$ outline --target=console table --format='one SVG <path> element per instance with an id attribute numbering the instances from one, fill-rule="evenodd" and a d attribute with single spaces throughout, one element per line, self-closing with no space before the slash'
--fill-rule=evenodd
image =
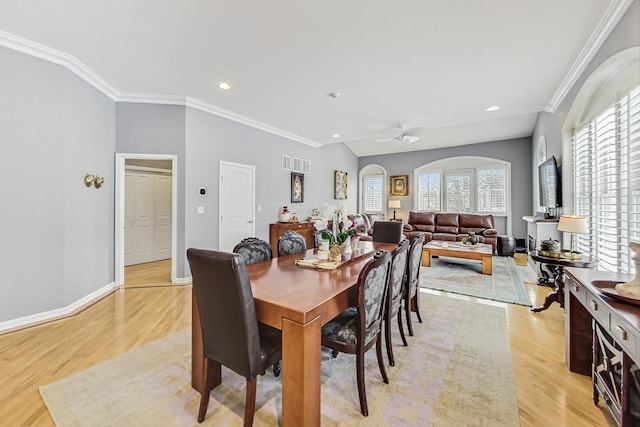
<path id="1" fill-rule="evenodd" d="M 576 260 L 539 255 L 536 251 L 529 252 L 529 258 L 533 260 L 547 265 L 554 275 L 554 282 L 555 289 L 547 295 L 542 305 L 531 308 L 531 312 L 539 312 L 545 310 L 554 302 L 558 302 L 563 308 L 565 304 L 564 291 L 564 271 L 565 267 L 594 268 L 597 264 L 597 259 L 586 256 L 583 256 L 581 260 Z"/>
<path id="2" fill-rule="evenodd" d="M 621 427 L 640 426 L 640 392 L 638 384 L 639 378 L 637 367 L 640 363 L 640 307 L 603 295 L 593 283 L 599 281 L 628 282 L 633 276 L 586 269 L 566 268 L 566 285 L 569 292 L 565 292 L 565 361 L 570 371 L 592 376 L 594 383 L 594 404 L 598 403 L 599 396 L 603 397 L 612 414 Z"/>

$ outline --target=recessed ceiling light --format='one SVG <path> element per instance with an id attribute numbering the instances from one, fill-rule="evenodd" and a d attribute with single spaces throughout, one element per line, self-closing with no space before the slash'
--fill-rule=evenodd
<path id="1" fill-rule="evenodd" d="M 338 138 L 341 136 L 338 134 L 333 134 L 332 137 L 334 138 Z"/>
<path id="2" fill-rule="evenodd" d="M 225 82 L 222 82 L 218 84 L 218 87 L 223 90 L 229 90 L 231 89 L 231 85 L 229 83 Z"/>
<path id="3" fill-rule="evenodd" d="M 500 109 L 500 107 L 498 106 L 492 106 L 488 107 L 485 111 L 490 112 L 496 111 Z"/>
<path id="4" fill-rule="evenodd" d="M 328 96 L 334 98 L 334 99 L 340 97 L 341 95 L 341 93 L 339 92 L 332 92 L 328 94 Z"/>

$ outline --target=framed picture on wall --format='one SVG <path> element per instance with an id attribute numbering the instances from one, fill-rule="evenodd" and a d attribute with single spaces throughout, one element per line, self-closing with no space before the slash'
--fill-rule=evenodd
<path id="1" fill-rule="evenodd" d="M 348 179 L 348 173 L 344 171 L 334 171 L 334 199 L 342 200 L 347 199 Z"/>
<path id="2" fill-rule="evenodd" d="M 304 200 L 304 174 L 295 172 L 291 172 L 291 203 L 302 203 Z"/>
<path id="3" fill-rule="evenodd" d="M 408 196 L 408 175 L 401 175 L 397 176 L 390 176 L 390 196 Z"/>

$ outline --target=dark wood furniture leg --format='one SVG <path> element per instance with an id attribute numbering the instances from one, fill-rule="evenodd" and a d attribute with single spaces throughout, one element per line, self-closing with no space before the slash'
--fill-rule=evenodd
<path id="1" fill-rule="evenodd" d="M 553 271 L 555 278 L 555 289 L 545 297 L 544 303 L 540 306 L 534 307 L 530 310 L 536 313 L 545 310 L 550 307 L 553 302 L 558 302 L 563 309 L 564 307 L 564 266 L 555 266 L 549 265 L 549 268 Z"/>

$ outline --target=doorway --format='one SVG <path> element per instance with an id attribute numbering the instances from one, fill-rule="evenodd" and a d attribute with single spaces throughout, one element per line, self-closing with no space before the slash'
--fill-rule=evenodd
<path id="1" fill-rule="evenodd" d="M 220 161 L 219 214 L 219 250 L 231 251 L 235 245 L 245 238 L 255 236 L 255 166 L 228 162 Z"/>
<path id="2" fill-rule="evenodd" d="M 170 265 L 170 277 L 171 283 L 176 283 L 176 243 L 177 227 L 176 222 L 177 214 L 177 182 L 176 175 L 177 155 L 147 154 L 116 153 L 115 220 L 115 284 L 120 286 L 124 284 L 125 278 L 125 258 L 132 245 L 127 245 L 127 236 L 130 232 L 127 215 L 131 210 L 127 210 L 127 204 L 135 201 L 135 198 L 127 201 L 127 164 L 140 164 L 146 162 L 150 164 L 165 164 L 166 175 L 170 174 L 172 178 L 170 183 L 164 178 L 157 187 L 170 185 L 171 189 L 165 191 L 170 192 L 170 201 L 166 199 L 165 203 L 170 203 L 170 208 L 164 207 L 160 210 L 157 222 L 160 227 L 167 225 L 166 221 L 170 221 L 170 237 L 166 235 L 161 240 L 160 245 L 156 245 L 160 253 L 165 252 L 160 258 L 167 258 L 166 254 L 171 254 L 168 258 Z M 166 265 L 167 261 L 159 261 L 160 265 Z M 161 221 L 163 216 L 165 220 L 165 224 Z M 154 261 L 152 257 L 146 261 Z M 170 209 L 170 215 L 166 212 Z M 139 258 L 144 262 L 144 258 Z"/>

